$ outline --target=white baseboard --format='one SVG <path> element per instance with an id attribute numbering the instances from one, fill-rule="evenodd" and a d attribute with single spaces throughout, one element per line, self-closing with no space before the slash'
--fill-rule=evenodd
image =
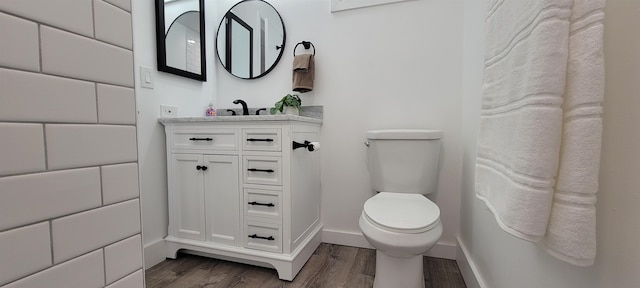
<path id="1" fill-rule="evenodd" d="M 323 229 L 322 234 L 322 242 L 347 246 L 363 248 L 374 249 L 363 236 L 361 232 L 345 231 L 327 229 Z M 431 250 L 424 254 L 425 256 L 455 260 L 456 258 L 456 250 L 457 248 L 455 243 L 438 242 Z"/>
<path id="2" fill-rule="evenodd" d="M 165 243 L 164 239 L 160 239 L 152 243 L 144 246 L 144 270 L 148 269 L 158 264 L 166 259 Z"/>
<path id="3" fill-rule="evenodd" d="M 322 229 L 322 243 L 328 243 L 356 247 L 363 248 L 374 249 L 368 242 L 360 232 L 342 231 L 338 230 L 326 229 Z"/>
<path id="4" fill-rule="evenodd" d="M 473 261 L 469 257 L 469 253 L 462 241 L 461 241 L 459 237 L 457 239 L 458 248 L 456 260 L 464 280 L 467 288 L 484 288 L 488 287 L 483 280 Z"/>

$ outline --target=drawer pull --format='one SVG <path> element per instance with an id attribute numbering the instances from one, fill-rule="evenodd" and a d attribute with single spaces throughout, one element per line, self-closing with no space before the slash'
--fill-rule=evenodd
<path id="1" fill-rule="evenodd" d="M 198 170 L 206 171 L 208 168 L 207 166 L 203 166 L 197 165 L 196 168 Z"/>
<path id="2" fill-rule="evenodd" d="M 250 205 L 257 205 L 262 206 L 272 207 L 276 206 L 272 203 L 262 203 L 254 201 L 250 202 L 247 203 Z"/>
<path id="3" fill-rule="evenodd" d="M 211 141 L 214 139 L 210 138 L 189 138 L 189 140 L 194 141 Z"/>
<path id="4" fill-rule="evenodd" d="M 262 172 L 272 173 L 276 172 L 272 169 L 262 169 L 250 168 L 248 169 L 247 170 L 247 171 L 256 172 Z"/>
<path id="5" fill-rule="evenodd" d="M 272 236 L 265 237 L 263 236 L 259 236 L 256 234 L 251 235 L 247 236 L 250 238 L 257 239 L 263 239 L 271 241 L 275 240 L 276 239 Z"/>
<path id="6" fill-rule="evenodd" d="M 246 141 L 253 142 L 273 142 L 274 140 L 269 138 L 263 139 L 250 138 L 246 139 Z"/>

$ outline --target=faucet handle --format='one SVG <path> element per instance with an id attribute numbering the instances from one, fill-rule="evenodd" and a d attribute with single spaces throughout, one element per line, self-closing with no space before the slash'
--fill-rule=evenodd
<path id="1" fill-rule="evenodd" d="M 257 109 L 255 115 L 260 115 L 260 111 L 266 111 L 266 108 L 259 108 L 261 109 Z"/>
<path id="2" fill-rule="evenodd" d="M 235 116 L 236 114 L 237 113 L 233 110 L 229 109 L 226 110 L 229 112 L 231 112 L 231 116 Z"/>

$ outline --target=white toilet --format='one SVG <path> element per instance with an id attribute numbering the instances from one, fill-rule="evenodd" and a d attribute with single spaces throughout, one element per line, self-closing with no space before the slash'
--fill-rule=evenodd
<path id="1" fill-rule="evenodd" d="M 440 220 L 440 211 L 437 205 L 423 195 L 433 193 L 436 189 L 440 144 L 444 132 L 435 130 L 395 129 L 393 130 L 376 130 L 367 132 L 368 164 L 372 188 L 378 193 L 366 201 L 359 222 L 360 229 L 367 240 L 376 250 L 376 272 L 373 288 L 424 288 L 423 261 L 423 254 L 433 247 L 442 235 L 442 226 Z"/>

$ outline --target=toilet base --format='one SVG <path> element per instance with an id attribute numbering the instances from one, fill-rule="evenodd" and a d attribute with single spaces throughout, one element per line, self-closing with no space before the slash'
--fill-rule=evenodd
<path id="1" fill-rule="evenodd" d="M 397 287 L 410 288 L 425 288 L 423 266 L 423 256 L 419 255 L 411 257 L 397 257 L 391 256 L 380 251 L 376 250 L 376 272 L 374 280 L 373 288 L 393 288 Z"/>

